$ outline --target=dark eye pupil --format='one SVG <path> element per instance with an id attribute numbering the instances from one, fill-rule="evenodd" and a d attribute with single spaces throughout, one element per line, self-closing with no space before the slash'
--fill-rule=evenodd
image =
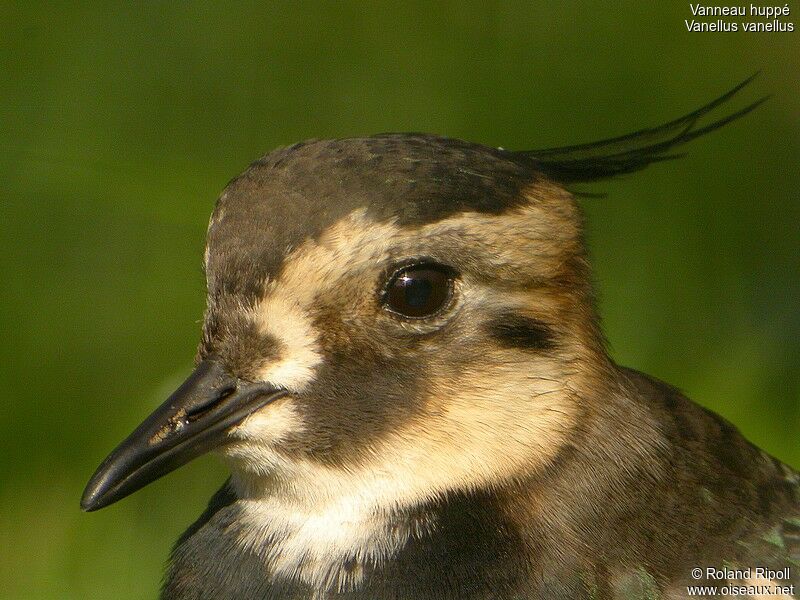
<path id="1" fill-rule="evenodd" d="M 404 289 L 405 293 L 405 300 L 406 304 L 412 307 L 421 308 L 425 306 L 430 300 L 433 289 L 431 281 L 420 278 L 412 278 L 407 276 L 402 278 L 399 282 Z"/>
<path id="2" fill-rule="evenodd" d="M 405 316 L 412 317 L 420 317 L 431 316 L 441 309 L 451 296 L 452 278 L 444 269 L 432 266 L 415 266 L 406 268 L 395 275 L 388 285 L 386 303 L 390 309 Z"/>

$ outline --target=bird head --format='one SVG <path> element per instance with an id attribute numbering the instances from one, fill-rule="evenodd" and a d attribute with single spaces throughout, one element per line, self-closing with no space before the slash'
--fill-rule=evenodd
<path id="1" fill-rule="evenodd" d="M 586 146 L 521 154 L 427 134 L 391 134 L 340 140 L 310 141 L 270 153 L 230 183 L 218 201 L 209 224 L 205 258 L 208 298 L 196 368 L 183 385 L 106 459 L 87 486 L 81 506 L 91 511 L 116 501 L 205 452 L 215 450 L 228 459 L 241 494 L 263 493 L 264 489 L 334 490 L 357 480 L 391 503 L 412 503 L 453 491 L 497 486 L 537 472 L 553 462 L 592 407 L 587 400 L 613 385 L 613 363 L 607 357 L 596 321 L 578 208 L 572 195 L 556 182 L 585 181 L 641 168 L 691 136 L 697 112 L 664 126 L 669 145 L 646 130 L 646 145 L 617 151 L 619 139 Z"/>
<path id="2" fill-rule="evenodd" d="M 553 457 L 568 432 L 579 408 L 576 397 L 588 373 L 576 364 L 602 365 L 603 352 L 594 322 L 578 212 L 571 196 L 507 152 L 433 136 L 387 135 L 368 138 L 310 142 L 272 153 L 254 164 L 224 190 L 211 217 L 205 259 L 208 299 L 196 369 L 184 385 L 111 456 L 88 506 L 95 507 L 117 499 L 204 451 L 218 448 L 242 479 L 255 482 L 340 471 L 378 473 L 410 492 L 430 494 L 497 482 Z"/>

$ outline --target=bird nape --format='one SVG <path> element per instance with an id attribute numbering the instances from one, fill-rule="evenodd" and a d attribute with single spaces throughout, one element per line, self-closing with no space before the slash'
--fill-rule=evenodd
<path id="1" fill-rule="evenodd" d="M 227 461 L 232 475 L 173 549 L 162 591 L 162 599 L 468 600 L 650 598 L 684 598 L 692 585 L 718 586 L 693 594 L 712 597 L 736 586 L 738 597 L 792 597 L 800 562 L 800 489 L 797 472 L 746 441 L 732 425 L 660 381 L 616 364 L 607 353 L 596 315 L 578 205 L 565 185 L 629 173 L 674 155 L 678 146 L 750 112 L 760 101 L 720 117 L 714 116 L 750 79 L 708 105 L 667 125 L 596 143 L 548 150 L 513 152 L 426 134 L 385 134 L 359 138 L 309 141 L 266 154 L 226 187 L 211 216 L 206 246 L 207 306 L 195 372 L 103 462 L 83 492 L 82 507 L 89 511 L 107 506 L 211 449 Z"/>

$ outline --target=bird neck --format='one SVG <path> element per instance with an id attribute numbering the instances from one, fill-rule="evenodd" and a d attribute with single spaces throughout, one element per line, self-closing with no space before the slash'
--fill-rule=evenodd
<path id="1" fill-rule="evenodd" d="M 517 525 L 506 510 L 515 492 L 495 490 L 489 491 L 455 492 L 413 507 L 364 511 L 344 500 L 313 510 L 286 503 L 286 497 L 240 499 L 230 492 L 227 503 L 176 547 L 162 598 L 173 600 L 193 597 L 234 598 L 238 597 L 312 599 L 333 597 L 343 600 L 380 600 L 384 598 L 405 598 L 419 600 L 454 600 L 515 597 L 513 593 L 526 587 L 529 551 Z M 478 589 L 498 592 L 490 595 L 474 595 Z M 202 577 L 196 570 L 202 565 Z"/>

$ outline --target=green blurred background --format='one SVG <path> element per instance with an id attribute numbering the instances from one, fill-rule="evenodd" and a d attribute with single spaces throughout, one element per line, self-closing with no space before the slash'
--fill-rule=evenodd
<path id="1" fill-rule="evenodd" d="M 201 258 L 208 215 L 219 190 L 252 160 L 277 146 L 308 138 L 408 130 L 429 131 L 515 149 L 578 143 L 670 120 L 710 100 L 758 69 L 763 73 L 745 94 L 750 100 L 771 92 L 772 100 L 746 119 L 693 144 L 684 159 L 590 189 L 610 196 L 584 201 L 605 327 L 616 359 L 671 382 L 730 419 L 757 443 L 794 466 L 800 466 L 800 226 L 800 33 L 687 33 L 683 20 L 691 18 L 688 2 L 484 3 L 235 3 L 190 2 L 66 5 L 3 2 L 0 35 L 0 165 L 2 212 L 0 309 L 2 394 L 0 437 L 0 598 L 153 598 L 172 541 L 197 516 L 226 473 L 214 458 L 203 458 L 106 510 L 88 515 L 77 509 L 82 487 L 102 458 L 178 383 L 191 366 L 204 302 Z M 800 11 L 792 2 L 792 21 Z"/>

